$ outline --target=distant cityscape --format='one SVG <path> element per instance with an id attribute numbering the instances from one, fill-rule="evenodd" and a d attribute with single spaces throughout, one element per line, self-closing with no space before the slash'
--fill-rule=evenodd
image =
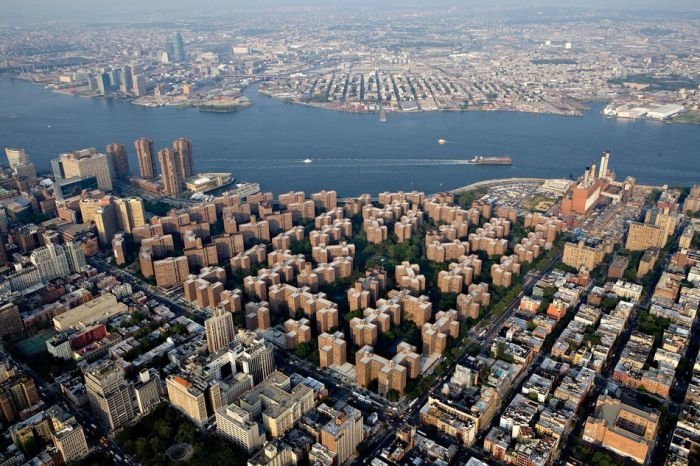
<path id="1" fill-rule="evenodd" d="M 203 111 L 230 112 L 247 108 L 252 103 L 241 92 L 252 84 L 260 83 L 260 92 L 285 101 L 348 112 L 389 112 L 497 110 L 580 116 L 591 101 L 607 101 L 604 116 L 693 123 L 700 121 L 700 65 L 696 51 L 700 24 L 694 17 L 672 17 L 659 20 L 631 17 L 612 21 L 592 15 L 548 23 L 536 18 L 513 22 L 473 15 L 470 11 L 456 10 L 454 16 L 444 17 L 441 11 L 401 11 L 369 18 L 361 10 L 328 17 L 322 12 L 306 15 L 297 12 L 271 13 L 231 23 L 224 18 L 213 19 L 205 28 L 194 25 L 176 30 L 167 25 L 144 24 L 83 26 L 73 30 L 68 26 L 0 30 L 0 70 L 72 95 L 113 97 L 148 106 L 196 107 Z"/>

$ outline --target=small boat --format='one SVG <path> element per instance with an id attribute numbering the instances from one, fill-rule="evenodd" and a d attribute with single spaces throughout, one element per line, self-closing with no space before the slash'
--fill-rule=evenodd
<path id="1" fill-rule="evenodd" d="M 380 122 L 385 122 L 387 121 L 387 117 L 386 112 L 383 108 L 380 111 Z"/>
<path id="2" fill-rule="evenodd" d="M 442 145 L 446 144 L 447 141 L 444 139 L 438 139 L 438 144 Z"/>
<path id="3" fill-rule="evenodd" d="M 308 164 L 312 163 L 313 160 L 308 158 L 304 160 L 303 161 L 304 164 Z"/>

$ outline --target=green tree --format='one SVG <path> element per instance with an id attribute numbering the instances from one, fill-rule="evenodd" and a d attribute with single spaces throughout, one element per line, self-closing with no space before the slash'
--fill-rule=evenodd
<path id="1" fill-rule="evenodd" d="M 438 304 L 438 309 L 443 310 L 455 309 L 456 307 L 457 293 L 441 293 L 440 298 Z"/>
<path id="2" fill-rule="evenodd" d="M 390 389 L 387 394 L 387 399 L 392 402 L 396 402 L 399 400 L 400 396 L 399 392 L 398 391 L 394 389 Z"/>
<path id="3" fill-rule="evenodd" d="M 166 420 L 162 419 L 158 419 L 154 425 L 154 433 L 159 437 L 166 440 L 170 440 L 173 434 L 173 427 Z"/>
<path id="4" fill-rule="evenodd" d="M 306 359 L 309 355 L 311 352 L 311 348 L 309 344 L 305 342 L 304 343 L 300 343 L 297 347 L 294 352 L 295 356 L 296 356 L 302 359 Z"/>

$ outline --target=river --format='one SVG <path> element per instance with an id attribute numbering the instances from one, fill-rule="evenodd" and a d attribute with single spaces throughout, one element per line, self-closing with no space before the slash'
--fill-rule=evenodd
<path id="1" fill-rule="evenodd" d="M 259 182 L 264 190 L 278 193 L 293 190 L 314 191 L 333 188 L 341 195 L 415 189 L 428 192 L 451 189 L 490 178 L 531 177 L 563 178 L 579 174 L 606 149 L 612 149 L 610 166 L 620 177 L 633 176 L 645 184 L 687 185 L 700 182 L 700 126 L 610 119 L 600 116 L 601 105 L 595 105 L 582 118 L 508 112 L 449 112 L 389 114 L 387 122 L 381 123 L 377 115 L 341 113 L 281 102 L 259 94 L 253 86 L 245 91 L 254 106 L 240 112 L 228 114 L 206 113 L 195 109 L 147 108 L 106 99 L 90 99 L 59 94 L 30 83 L 3 77 L 0 81 L 0 147 L 24 147 L 40 169 L 48 169 L 50 160 L 62 152 L 88 147 L 102 149 L 111 142 L 124 143 L 130 152 L 132 172 L 137 171 L 132 141 L 141 136 L 152 137 L 157 149 L 167 146 L 176 136 L 192 139 L 195 167 L 199 171 L 231 171 L 238 180 Z M 513 166 L 470 166 L 464 162 L 476 154 L 512 156 Z M 437 139 L 447 140 L 440 146 Z"/>

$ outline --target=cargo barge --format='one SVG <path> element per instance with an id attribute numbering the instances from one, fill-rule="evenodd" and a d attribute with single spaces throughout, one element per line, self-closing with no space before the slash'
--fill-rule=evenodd
<path id="1" fill-rule="evenodd" d="M 494 157 L 480 156 L 476 156 L 466 162 L 469 164 L 480 165 L 512 165 L 512 157 Z"/>

